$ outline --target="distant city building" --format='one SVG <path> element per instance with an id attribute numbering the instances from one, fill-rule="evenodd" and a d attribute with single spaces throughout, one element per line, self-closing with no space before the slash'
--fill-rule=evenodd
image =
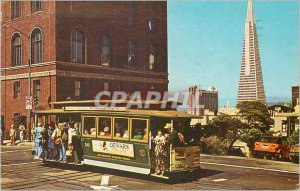
<path id="1" fill-rule="evenodd" d="M 188 112 L 189 114 L 200 115 L 204 115 L 204 110 L 207 110 L 212 112 L 216 115 L 218 111 L 218 91 L 213 87 L 208 90 L 204 90 L 197 87 L 198 86 L 194 86 L 189 88 L 189 105 Z M 200 107 L 196 107 L 196 105 L 202 106 Z"/>
<path id="2" fill-rule="evenodd" d="M 294 109 L 293 108 L 282 105 L 274 105 L 267 108 L 271 116 L 274 121 L 274 125 L 269 129 L 274 132 L 274 135 L 288 136 L 293 132 L 298 129 L 299 129 L 299 106 Z"/>
<path id="3" fill-rule="evenodd" d="M 299 86 L 292 86 L 292 105 L 291 105 L 293 109 L 296 105 L 299 105 Z"/>
<path id="4" fill-rule="evenodd" d="M 240 73 L 240 77 L 238 90 L 238 94 L 237 103 L 244 101 L 250 101 L 257 100 L 265 102 L 265 96 L 263 80 L 261 65 L 259 49 L 258 42 L 256 27 L 254 16 L 253 4 L 252 0 L 248 0 L 247 14 L 246 18 L 245 27 L 244 41 L 243 45 L 242 58 Z"/>

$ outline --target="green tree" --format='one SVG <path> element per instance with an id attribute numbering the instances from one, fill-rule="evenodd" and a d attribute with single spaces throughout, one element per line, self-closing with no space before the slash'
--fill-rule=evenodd
<path id="1" fill-rule="evenodd" d="M 290 145 L 293 145 L 299 143 L 299 130 L 297 130 L 293 132 L 288 139 L 288 140 L 290 143 Z"/>
<path id="2" fill-rule="evenodd" d="M 245 128 L 247 129 L 243 129 L 240 134 L 239 138 L 241 141 L 246 143 L 250 150 L 250 155 L 252 155 L 254 149 L 254 145 L 257 140 L 261 137 L 262 133 L 262 131 L 260 129 L 256 128 Z"/>
<path id="3" fill-rule="evenodd" d="M 227 147 L 227 153 L 231 150 L 233 145 L 235 141 L 239 139 L 240 133 L 242 129 L 247 128 L 247 124 L 241 122 L 240 119 L 225 114 L 221 114 L 214 118 L 213 119 L 209 124 L 209 128 L 214 132 L 210 133 L 218 136 L 220 140 L 221 139 L 224 144 L 226 143 Z"/>
<path id="4" fill-rule="evenodd" d="M 239 109 L 239 113 L 242 119 L 246 121 L 250 128 L 254 128 L 259 129 L 263 132 L 267 132 L 270 128 L 271 125 L 274 124 L 274 121 L 269 114 L 267 106 L 263 102 L 259 101 L 246 101 L 238 103 L 237 108 Z"/>

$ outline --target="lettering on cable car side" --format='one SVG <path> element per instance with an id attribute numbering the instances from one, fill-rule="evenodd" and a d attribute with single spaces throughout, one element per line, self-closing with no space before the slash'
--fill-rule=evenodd
<path id="1" fill-rule="evenodd" d="M 93 152 L 97 152 L 107 154 L 122 156 L 133 158 L 134 158 L 134 149 L 133 144 L 124 143 L 107 141 L 93 140 L 92 141 L 92 148 Z"/>

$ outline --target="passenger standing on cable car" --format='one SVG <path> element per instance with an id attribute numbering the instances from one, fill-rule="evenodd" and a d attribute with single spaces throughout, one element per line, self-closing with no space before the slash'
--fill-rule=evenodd
<path id="1" fill-rule="evenodd" d="M 72 122 L 69 124 L 68 137 L 68 141 L 69 149 L 72 148 L 73 150 L 73 160 L 72 160 L 75 164 L 79 162 L 78 159 L 78 153 L 77 144 L 75 139 L 77 139 L 74 137 L 78 135 L 77 130 L 76 128 L 75 130 L 75 126 L 74 122 Z M 75 144 L 76 148 L 75 150 L 74 146 Z"/>
<path id="2" fill-rule="evenodd" d="M 169 123 L 168 122 L 164 128 L 169 132 L 166 134 L 165 135 L 167 139 L 167 141 L 171 142 L 175 147 L 178 146 L 184 146 L 188 144 L 185 142 L 183 134 L 177 129 L 180 129 L 180 124 L 181 126 L 180 122 L 178 126 L 174 126 L 172 130 L 171 129 L 171 124 Z"/>
<path id="3" fill-rule="evenodd" d="M 42 137 L 42 150 L 41 157 L 44 161 L 45 160 L 47 159 L 48 151 L 48 126 L 50 125 L 46 124 L 45 124 L 42 129 L 42 133 L 41 131 Z"/>
<path id="4" fill-rule="evenodd" d="M 163 176 L 164 175 L 165 167 L 165 162 L 164 158 L 166 153 L 165 152 L 164 146 L 166 142 L 166 140 L 164 136 L 163 135 L 161 130 L 158 130 L 158 134 L 157 135 L 153 140 L 155 144 L 155 164 L 156 162 L 155 170 L 155 174 L 159 174 Z"/>
<path id="5" fill-rule="evenodd" d="M 79 124 L 77 121 L 74 125 L 74 129 L 72 139 L 73 148 L 74 156 L 74 163 L 77 164 L 75 163 L 80 163 L 82 160 L 82 154 L 83 152 L 81 147 L 80 138 L 80 131 Z"/>
<path id="6" fill-rule="evenodd" d="M 52 133 L 53 135 L 54 126 L 55 128 L 55 124 L 52 120 L 52 122 L 50 122 L 49 128 L 47 134 L 48 132 L 48 153 L 47 157 L 49 160 L 53 160 L 54 158 L 54 142 L 51 138 Z"/>
<path id="7" fill-rule="evenodd" d="M 68 125 L 67 123 L 63 123 L 61 131 L 61 140 L 62 138 L 61 145 L 61 149 L 62 147 L 61 151 L 60 160 L 64 162 L 66 162 L 67 161 L 66 154 L 68 143 Z"/>
<path id="8" fill-rule="evenodd" d="M 55 130 L 54 130 L 52 135 L 51 138 L 54 142 L 55 143 L 54 148 L 54 157 L 57 161 L 62 154 L 61 153 L 61 135 L 62 123 L 57 123 L 59 124 L 55 126 Z"/>
<path id="9" fill-rule="evenodd" d="M 36 127 L 34 132 L 35 136 L 35 157 L 33 158 L 37 159 L 41 157 L 42 149 L 42 126 L 40 122 L 36 125 L 38 126 Z"/>

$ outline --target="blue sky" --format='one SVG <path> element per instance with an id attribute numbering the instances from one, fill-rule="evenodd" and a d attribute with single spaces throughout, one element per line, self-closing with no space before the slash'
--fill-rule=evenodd
<path id="1" fill-rule="evenodd" d="M 173 91 L 186 89 L 192 85 L 199 85 L 204 88 L 214 85 L 219 91 L 220 105 L 223 105 L 226 99 L 230 99 L 233 106 L 236 99 L 240 68 L 242 47 L 247 4 L 246 0 L 240 1 L 168 1 L 168 37 L 169 71 L 169 90 Z M 286 100 L 291 96 L 291 86 L 299 84 L 299 10 L 298 1 L 264 1 L 254 0 L 254 7 L 262 66 L 266 96 L 269 97 L 279 97 Z"/>

